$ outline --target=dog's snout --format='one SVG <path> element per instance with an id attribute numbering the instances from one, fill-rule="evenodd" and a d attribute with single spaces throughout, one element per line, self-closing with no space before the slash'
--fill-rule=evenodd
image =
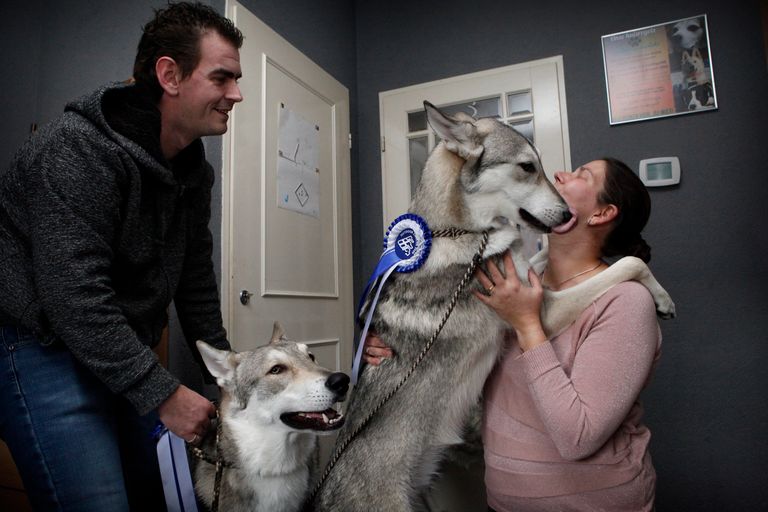
<path id="1" fill-rule="evenodd" d="M 344 373 L 338 372 L 331 374 L 326 381 L 325 386 L 329 389 L 339 394 L 345 394 L 348 389 L 350 380 L 349 376 Z"/>

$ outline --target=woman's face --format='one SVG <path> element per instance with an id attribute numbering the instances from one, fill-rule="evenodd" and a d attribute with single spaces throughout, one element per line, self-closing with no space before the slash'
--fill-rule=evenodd
<path id="1" fill-rule="evenodd" d="M 579 167 L 572 172 L 555 172 L 555 186 L 557 190 L 565 200 L 571 209 L 576 211 L 580 219 L 588 219 L 599 205 L 598 197 L 603 190 L 607 168 L 606 162 L 602 160 L 597 160 L 585 164 Z"/>

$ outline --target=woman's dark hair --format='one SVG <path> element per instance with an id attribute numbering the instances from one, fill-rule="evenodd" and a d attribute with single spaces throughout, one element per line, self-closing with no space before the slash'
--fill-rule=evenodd
<path id="1" fill-rule="evenodd" d="M 637 175 L 623 162 L 613 158 L 608 157 L 600 159 L 606 162 L 606 172 L 603 190 L 598 197 L 598 201 L 604 204 L 614 204 L 618 209 L 619 213 L 614 222 L 614 227 L 608 236 L 602 249 L 603 256 L 636 256 L 647 263 L 651 258 L 651 248 L 641 236 L 641 232 L 649 219 L 651 208 L 650 196 L 645 186 Z"/>
<path id="2" fill-rule="evenodd" d="M 232 21 L 222 16 L 209 6 L 200 3 L 180 2 L 155 11 L 155 18 L 146 24 L 143 29 L 143 34 L 140 40 L 134 65 L 133 77 L 138 85 L 150 91 L 154 100 L 159 100 L 163 91 L 157 80 L 155 66 L 158 59 L 164 56 L 173 58 L 181 68 L 182 78 L 188 77 L 199 63 L 200 57 L 200 38 L 210 31 L 214 31 L 238 49 L 242 46 L 243 36 L 239 29 L 235 27 Z"/>

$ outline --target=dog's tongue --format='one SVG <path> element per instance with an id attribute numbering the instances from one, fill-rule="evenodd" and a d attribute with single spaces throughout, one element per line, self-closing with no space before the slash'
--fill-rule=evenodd
<path id="1" fill-rule="evenodd" d="M 578 219 L 578 216 L 575 210 L 571 208 L 570 212 L 572 216 L 568 221 L 558 226 L 552 228 L 552 232 L 559 234 L 567 233 L 569 231 L 574 227 Z"/>

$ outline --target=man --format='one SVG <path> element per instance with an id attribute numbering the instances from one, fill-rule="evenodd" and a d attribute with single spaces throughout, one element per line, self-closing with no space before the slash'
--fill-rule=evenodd
<path id="1" fill-rule="evenodd" d="M 151 432 L 157 417 L 178 436 L 194 444 L 204 435 L 216 410 L 208 400 L 182 385 L 160 365 L 150 348 L 156 345 L 167 322 L 167 306 L 174 300 L 182 328 L 189 343 L 201 338 L 219 348 L 228 347 L 211 258 L 212 244 L 208 227 L 213 170 L 205 160 L 201 136 L 224 134 L 232 106 L 243 99 L 236 82 L 242 75 L 238 56 L 243 36 L 231 22 L 203 4 L 178 3 L 156 12 L 155 18 L 145 26 L 136 57 L 133 84 L 112 84 L 68 105 L 64 114 L 30 139 L 17 154 L 9 169 L 0 175 L 0 359 L 0 434 L 10 447 L 33 505 L 39 510 L 150 511 L 165 508 Z"/>

